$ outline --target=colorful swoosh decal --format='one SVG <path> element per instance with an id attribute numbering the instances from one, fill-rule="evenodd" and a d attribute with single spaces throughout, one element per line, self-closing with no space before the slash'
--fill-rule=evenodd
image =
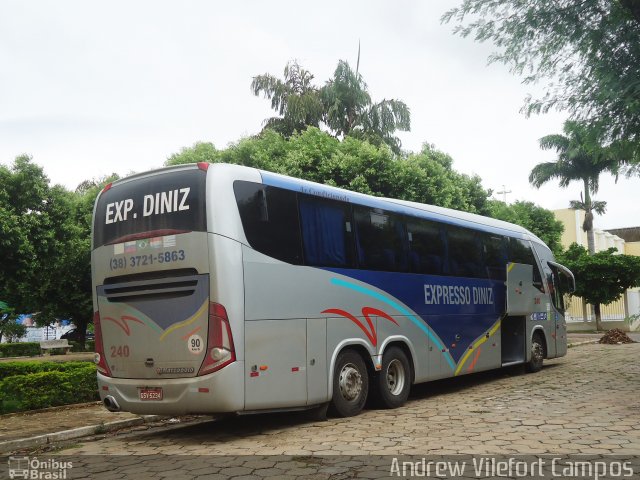
<path id="1" fill-rule="evenodd" d="M 469 348 L 465 354 L 460 360 L 456 369 L 454 375 L 458 375 L 461 371 L 465 363 L 473 352 L 473 350 L 477 349 L 492 336 L 497 332 L 501 325 L 501 320 L 499 319 L 492 327 L 488 332 L 488 336 L 485 334 L 483 335 L 473 343 L 471 348 Z M 475 366 L 476 358 L 473 362 L 471 369 Z"/>
<path id="2" fill-rule="evenodd" d="M 199 326 L 198 327 L 184 335 L 182 338 L 182 340 L 187 340 L 193 335 L 194 335 L 201 330 L 201 328 L 203 327 Z"/>
<path id="3" fill-rule="evenodd" d="M 443 354 L 445 359 L 453 371 L 457 367 L 451 355 L 437 336 L 432 332 L 430 327 L 425 322 L 418 318 L 404 307 L 395 301 L 375 291 L 358 284 L 352 283 L 339 278 L 333 277 L 331 283 L 338 286 L 356 291 L 374 298 L 390 306 L 401 313 L 406 317 L 428 336 L 435 345 Z"/>
<path id="4" fill-rule="evenodd" d="M 478 360 L 482 349 L 480 348 L 482 347 L 478 347 L 475 354 L 473 359 L 467 370 L 468 373 L 472 373 Z"/>
<path id="5" fill-rule="evenodd" d="M 124 331 L 127 336 L 130 336 L 131 330 L 129 325 L 127 322 L 129 321 L 145 325 L 145 323 L 137 318 L 130 316 L 121 316 L 119 320 L 111 317 L 105 317 L 104 320 L 113 322 L 117 325 Z"/>
<path id="6" fill-rule="evenodd" d="M 143 313 L 132 307 L 128 305 L 123 311 L 123 315 L 126 316 L 134 317 L 143 322 L 147 326 L 151 328 L 160 334 L 163 332 L 162 328 L 160 327 Z"/>
<path id="7" fill-rule="evenodd" d="M 377 346 L 377 333 L 370 316 L 372 314 L 382 317 L 398 325 L 397 321 L 383 311 L 370 307 L 362 307 L 362 313 L 365 318 L 368 325 L 369 329 L 362 324 L 358 318 L 346 311 L 339 309 L 328 309 L 323 311 L 322 313 L 331 314 L 336 314 L 347 318 L 357 325 L 366 335 L 374 346 Z"/>
<path id="8" fill-rule="evenodd" d="M 166 336 L 170 333 L 178 329 L 191 324 L 197 320 L 208 308 L 208 301 L 205 301 L 197 311 L 188 319 L 184 321 L 177 323 L 173 325 L 164 332 L 160 337 L 160 341 L 163 341 Z"/>

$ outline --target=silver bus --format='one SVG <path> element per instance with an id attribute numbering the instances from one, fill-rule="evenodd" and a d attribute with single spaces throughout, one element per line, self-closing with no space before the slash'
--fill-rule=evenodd
<path id="1" fill-rule="evenodd" d="M 573 275 L 555 261 L 551 251 L 539 238 L 520 226 L 468 213 L 405 201 L 379 198 L 237 165 L 198 163 L 134 175 L 106 186 L 95 202 L 92 247 L 92 273 L 97 375 L 101 397 L 107 409 L 149 414 L 170 414 L 274 411 L 330 407 L 336 416 L 357 415 L 368 400 L 383 408 L 396 408 L 406 401 L 412 384 L 519 364 L 531 372 L 541 369 L 543 359 L 566 355 L 567 343 L 563 296 L 573 289 Z"/>

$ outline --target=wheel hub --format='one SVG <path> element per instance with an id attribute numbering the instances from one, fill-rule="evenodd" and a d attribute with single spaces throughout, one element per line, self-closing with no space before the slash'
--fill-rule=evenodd
<path id="1" fill-rule="evenodd" d="M 393 395 L 399 395 L 402 391 L 404 387 L 405 379 L 405 370 L 402 364 L 399 360 L 395 359 L 389 363 L 386 372 L 386 382 L 388 391 Z"/>
<path id="2" fill-rule="evenodd" d="M 363 383 L 361 374 L 353 364 L 346 364 L 342 369 L 339 376 L 339 386 L 342 397 L 348 401 L 352 401 L 358 398 L 362 391 L 362 385 Z"/>

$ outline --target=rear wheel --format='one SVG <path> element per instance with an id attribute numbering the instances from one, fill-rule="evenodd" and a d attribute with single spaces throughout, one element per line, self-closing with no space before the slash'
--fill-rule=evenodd
<path id="1" fill-rule="evenodd" d="M 391 409 L 402 406 L 406 401 L 410 392 L 411 380 L 411 372 L 409 362 L 405 353 L 399 347 L 391 347 L 384 352 L 382 363 L 382 368 L 378 375 L 375 377 L 374 384 L 375 399 L 378 406 Z"/>
<path id="2" fill-rule="evenodd" d="M 538 372 L 542 368 L 544 357 L 544 337 L 539 333 L 535 333 L 532 339 L 531 348 L 531 359 L 525 364 L 525 368 L 526 372 L 531 373 Z"/>
<path id="3" fill-rule="evenodd" d="M 366 366 L 361 356 L 353 350 L 347 350 L 340 353 L 336 361 L 333 379 L 333 393 L 331 405 L 331 413 L 340 417 L 345 417 L 357 415 L 363 408 L 367 399 L 369 388 L 369 380 Z"/>

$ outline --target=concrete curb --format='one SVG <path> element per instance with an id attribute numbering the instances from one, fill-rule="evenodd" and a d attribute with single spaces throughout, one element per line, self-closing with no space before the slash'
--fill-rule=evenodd
<path id="1" fill-rule="evenodd" d="M 166 417 L 158 415 L 147 415 L 141 417 L 105 423 L 104 424 L 81 427 L 73 429 L 25 438 L 0 442 L 0 454 L 8 453 L 17 450 L 36 447 L 60 441 L 63 441 L 113 431 L 123 428 L 141 425 L 145 423 L 149 423 Z"/>

